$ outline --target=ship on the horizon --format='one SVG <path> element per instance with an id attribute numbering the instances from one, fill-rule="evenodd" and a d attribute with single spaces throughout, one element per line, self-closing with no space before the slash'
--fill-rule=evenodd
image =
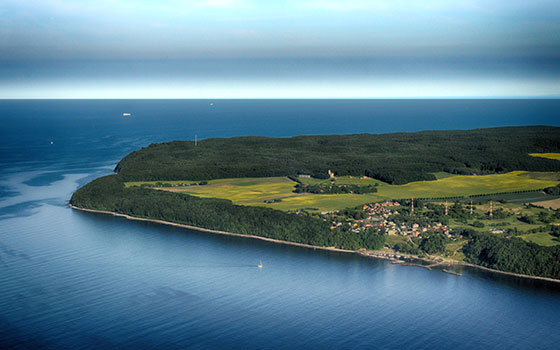
<path id="1" fill-rule="evenodd" d="M 123 113 L 123 117 L 131 116 L 133 114 L 129 113 L 125 113 L 127 112 Z"/>

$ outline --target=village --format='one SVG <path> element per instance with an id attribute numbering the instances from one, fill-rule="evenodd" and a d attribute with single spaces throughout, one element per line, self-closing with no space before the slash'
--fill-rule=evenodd
<path id="1" fill-rule="evenodd" d="M 331 231 L 338 228 L 356 233 L 363 231 L 369 228 L 376 228 L 389 235 L 398 235 L 416 237 L 425 232 L 430 231 L 439 232 L 444 234 L 448 237 L 452 237 L 453 233 L 450 227 L 440 222 L 428 222 L 424 219 L 413 222 L 397 222 L 401 220 L 393 220 L 401 214 L 414 214 L 414 200 L 412 200 L 410 209 L 397 201 L 389 201 L 366 204 L 361 207 L 361 212 L 356 213 L 352 216 L 344 215 L 338 210 L 330 212 L 322 212 L 321 214 L 325 219 L 329 218 L 331 221 Z"/>

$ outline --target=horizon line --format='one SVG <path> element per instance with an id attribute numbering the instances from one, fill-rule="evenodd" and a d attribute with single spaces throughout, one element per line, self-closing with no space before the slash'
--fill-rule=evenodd
<path id="1" fill-rule="evenodd" d="M 412 97 L 408 96 L 398 97 L 176 97 L 164 98 L 158 97 L 154 98 L 144 97 L 121 97 L 117 98 L 107 97 L 79 97 L 57 98 L 53 97 L 35 98 L 18 97 L 14 98 L 4 98 L 0 97 L 0 101 L 19 100 L 549 100 L 560 99 L 560 95 L 539 95 L 537 96 L 451 96 L 424 96 Z"/>

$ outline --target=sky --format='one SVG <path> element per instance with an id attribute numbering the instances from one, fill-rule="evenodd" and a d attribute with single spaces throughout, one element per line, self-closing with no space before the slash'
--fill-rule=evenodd
<path id="1" fill-rule="evenodd" d="M 361 98 L 560 98 L 560 0 L 344 0 L 153 0 L 1 0 L 0 5 L 0 98 Z"/>

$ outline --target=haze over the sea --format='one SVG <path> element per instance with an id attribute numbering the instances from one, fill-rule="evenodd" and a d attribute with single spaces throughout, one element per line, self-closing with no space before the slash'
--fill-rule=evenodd
<path id="1" fill-rule="evenodd" d="M 75 1 L 63 0 L 3 0 L 0 4 L 0 98 L 323 98 L 512 98 L 560 97 L 560 2 L 556 0 L 521 1 L 517 0 L 399 1 L 358 0 L 344 1 L 320 0 L 206 0 L 202 1 L 92 0 Z"/>

